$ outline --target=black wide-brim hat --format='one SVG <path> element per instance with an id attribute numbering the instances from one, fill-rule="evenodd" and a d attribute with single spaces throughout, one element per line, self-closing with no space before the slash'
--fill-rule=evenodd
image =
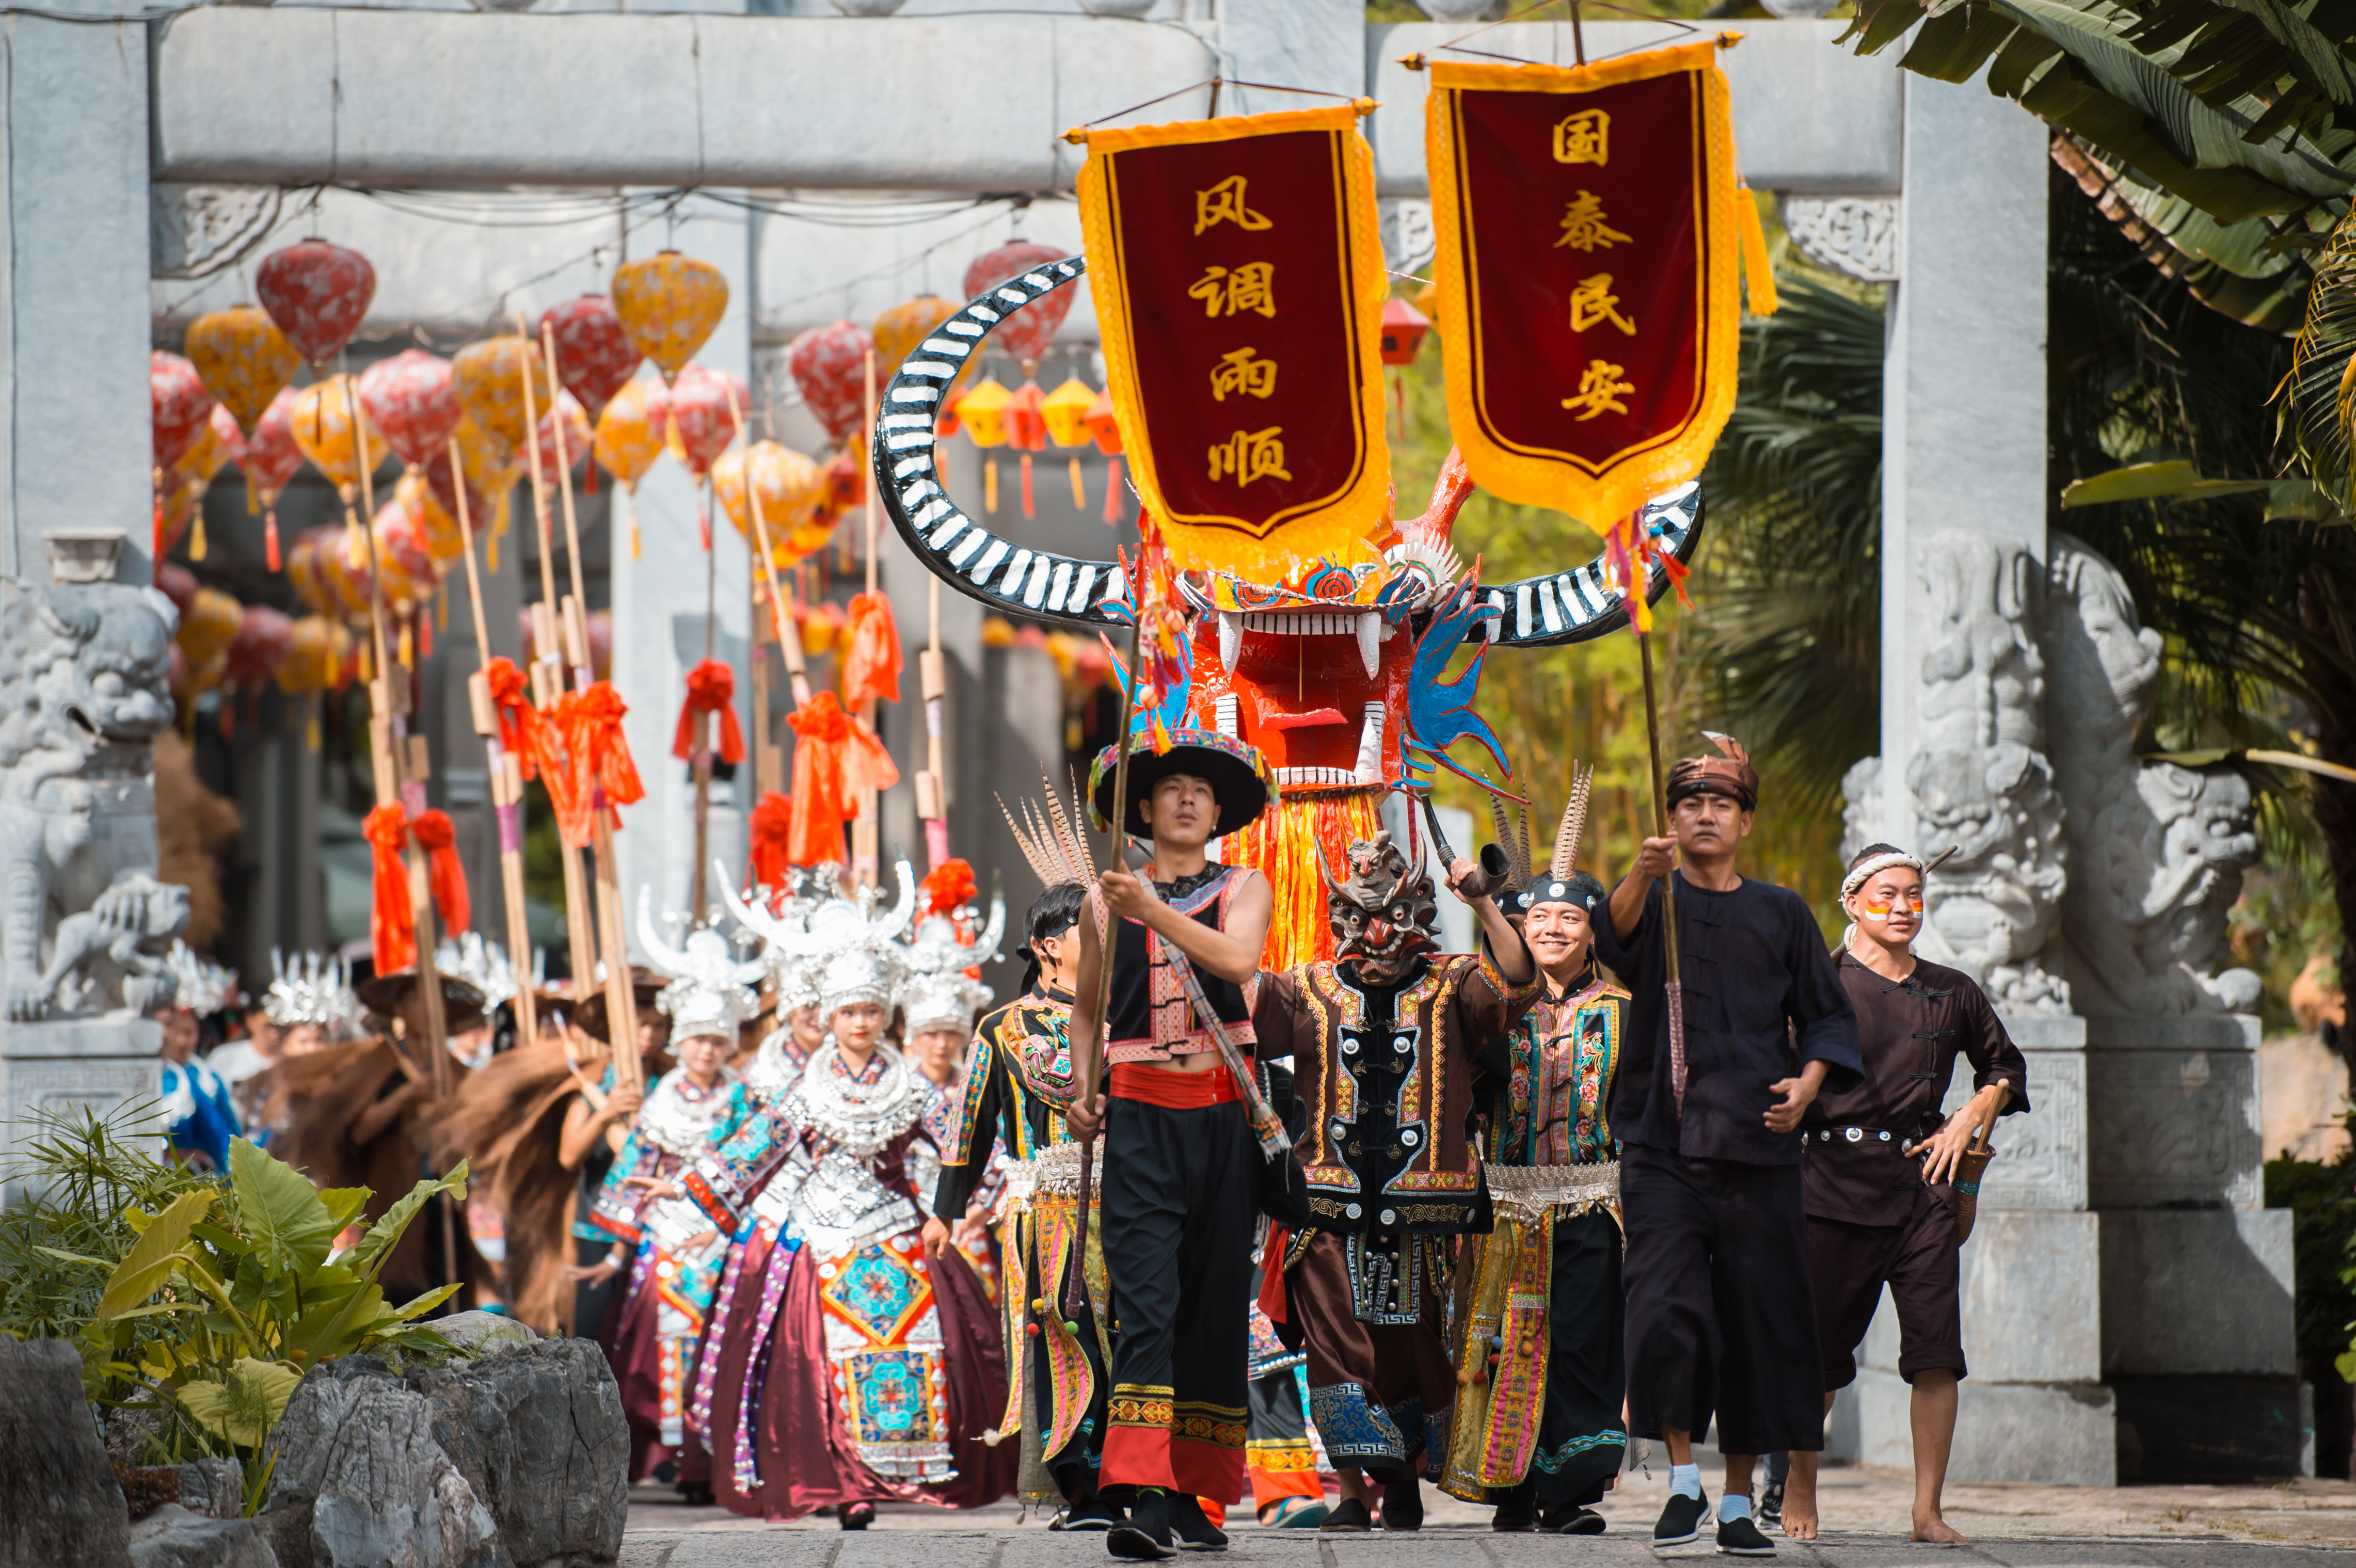
<path id="1" fill-rule="evenodd" d="M 422 1001 L 418 973 L 413 969 L 371 977 L 354 987 L 360 1001 L 369 1011 L 386 1019 L 400 1018 L 412 1029 L 423 1029 Z M 484 995 L 471 983 L 449 975 L 437 975 L 442 991 L 445 1031 L 451 1034 L 463 1033 L 484 1025 L 487 1016 Z"/>
<path id="2" fill-rule="evenodd" d="M 1214 837 L 1225 837 L 1244 828 L 1263 814 L 1275 794 L 1275 784 L 1259 750 L 1217 731 L 1179 730 L 1169 731 L 1173 742 L 1168 751 L 1157 752 L 1147 735 L 1133 738 L 1127 781 L 1129 799 L 1123 831 L 1131 836 L 1151 837 L 1142 805 L 1160 779 L 1175 773 L 1202 777 L 1210 783 L 1219 808 Z M 1092 826 L 1106 832 L 1113 816 L 1118 745 L 1101 750 L 1092 765 L 1088 791 Z"/>

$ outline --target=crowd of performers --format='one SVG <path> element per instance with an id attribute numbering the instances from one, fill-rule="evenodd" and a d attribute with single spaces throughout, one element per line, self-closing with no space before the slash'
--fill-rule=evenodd
<path id="1" fill-rule="evenodd" d="M 443 955 L 455 1088 L 439 1099 L 415 1057 L 423 1035 L 413 974 L 350 984 L 315 959 L 283 967 L 243 1040 L 193 1060 L 193 1029 L 166 1034 L 182 1144 L 204 1159 L 241 1123 L 325 1186 L 369 1185 L 380 1208 L 424 1171 L 472 1161 L 471 1203 L 430 1209 L 385 1274 L 389 1295 L 453 1278 L 542 1330 L 595 1337 L 610 1356 L 634 1435 L 634 1473 L 772 1520 L 830 1511 L 855 1530 L 886 1499 L 972 1508 L 1018 1492 L 1130 1559 L 1224 1545 L 1224 1510 L 1250 1496 L 1261 1523 L 1338 1531 L 1418 1529 L 1425 1484 L 1494 1509 L 1496 1530 L 1601 1533 L 1598 1504 L 1647 1439 L 1666 1448 L 1671 1492 L 1652 1540 L 1772 1555 L 1762 1522 L 1812 1538 L 1825 1417 L 1887 1288 L 1914 1406 L 1917 1540 L 1958 1541 L 1938 1507 L 1964 1360 L 1957 1270 L 1989 1125 L 2027 1106 L 2023 1059 L 1970 977 L 1914 957 L 1926 866 L 1888 844 L 1858 856 L 1840 889 L 1853 925 L 1831 955 L 1800 897 L 1736 870 L 1759 806 L 1757 775 L 1730 740 L 1670 771 L 1671 837 L 1652 838 L 1613 888 L 1578 866 L 1587 783 L 1577 778 L 1549 854 L 1508 845 L 1505 876 L 1376 833 L 1323 867 L 1335 956 L 1275 974 L 1260 967 L 1272 906 L 1267 880 L 1210 853 L 1269 805 L 1269 773 L 1253 751 L 1218 731 L 1184 730 L 1120 769 L 1100 759 L 1086 805 L 1151 855 L 1144 867 L 1097 868 L 1068 805 L 1051 788 L 1015 831 L 1044 887 L 1018 930 L 1023 987 L 999 1007 L 977 976 L 1005 934 L 958 861 L 887 900 L 819 872 L 729 904 L 735 930 L 659 928 L 641 899 L 640 1038 L 612 1041 L 603 1002 L 542 995 L 539 1040 L 495 1039 L 518 978 L 481 945 Z M 1441 885 L 1475 916 L 1475 953 L 1441 953 L 1436 936 Z M 1725 1476 L 1713 1506 L 1694 1454 L 1714 1424 Z M 1971 1066 L 1970 1096 L 1943 1110 L 1958 1054 Z M 643 1095 L 615 1068 L 617 1047 L 646 1063 Z"/>

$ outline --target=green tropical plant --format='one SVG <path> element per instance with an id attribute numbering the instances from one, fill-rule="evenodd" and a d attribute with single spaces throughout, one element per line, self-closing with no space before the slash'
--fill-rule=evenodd
<path id="1" fill-rule="evenodd" d="M 446 1285 L 397 1307 L 388 1302 L 377 1276 L 410 1221 L 437 1194 L 464 1201 L 467 1167 L 419 1183 L 348 1247 L 337 1237 L 359 1218 L 371 1193 L 366 1189 L 317 1189 L 297 1171 L 241 1137 L 230 1143 L 226 1178 L 170 1182 L 152 1157 L 125 1147 L 124 1128 L 92 1115 L 36 1145 L 29 1168 L 36 1179 L 52 1169 L 90 1174 L 80 1188 L 34 1198 L 47 1232 L 61 1238 L 79 1230 L 98 1250 L 85 1252 L 28 1240 L 21 1252 L 57 1282 L 4 1325 L 14 1332 L 26 1326 L 80 1342 L 86 1390 L 102 1408 L 143 1413 L 155 1423 L 155 1458 L 179 1459 L 193 1450 L 243 1462 L 250 1512 L 267 1485 L 264 1442 L 308 1367 L 345 1354 L 387 1348 L 448 1351 L 449 1344 L 418 1321 L 456 1292 Z M 112 1159 L 122 1172 L 95 1173 Z"/>

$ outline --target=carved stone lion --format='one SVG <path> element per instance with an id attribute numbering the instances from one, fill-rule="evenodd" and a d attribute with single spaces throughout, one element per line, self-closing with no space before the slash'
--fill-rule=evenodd
<path id="1" fill-rule="evenodd" d="M 2225 954 L 2226 915 L 2258 850 L 2247 784 L 2238 775 L 2136 759 L 2136 741 L 2150 713 L 2160 667 L 2161 638 L 2138 624 L 2127 587 L 2110 563 L 2070 535 L 2055 534 L 2049 554 L 2045 636 L 2052 671 L 2053 758 L 2067 804 L 2073 869 L 2064 921 L 2073 983 L 2086 990 L 2085 1008 L 2145 1015 L 2244 1010 L 2255 1003 L 2261 983 L 2246 969 L 2212 970 Z"/>
<path id="2" fill-rule="evenodd" d="M 7 1012 L 13 1019 L 38 1019 L 49 1012 L 59 979 L 44 984 L 45 955 L 62 920 L 88 913 L 85 929 L 112 937 L 146 936 L 158 858 L 153 791 L 151 742 L 174 717 L 167 684 L 174 624 L 170 603 L 154 592 L 109 583 L 48 588 L 0 578 L 0 958 L 5 958 Z"/>

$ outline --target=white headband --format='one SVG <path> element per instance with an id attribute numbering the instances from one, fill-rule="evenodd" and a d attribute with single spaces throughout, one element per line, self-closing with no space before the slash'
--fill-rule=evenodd
<path id="1" fill-rule="evenodd" d="M 1862 860 L 1847 873 L 1840 887 L 1840 897 L 1844 901 L 1878 871 L 1898 866 L 1911 867 L 1920 874 L 1926 874 L 1924 863 L 1912 854 L 1901 850 L 1892 850 Z"/>

